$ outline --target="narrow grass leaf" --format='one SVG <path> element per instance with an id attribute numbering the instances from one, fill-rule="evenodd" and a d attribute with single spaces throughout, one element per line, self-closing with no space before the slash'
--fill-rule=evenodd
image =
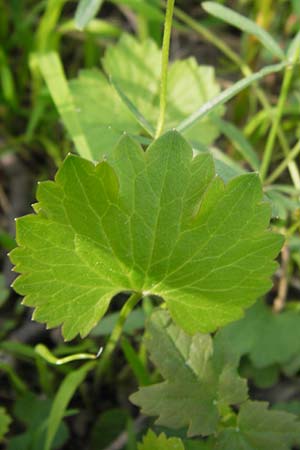
<path id="1" fill-rule="evenodd" d="M 244 32 L 248 33 L 255 36 L 261 43 L 264 47 L 270 51 L 273 55 L 277 57 L 281 60 L 285 59 L 285 55 L 283 51 L 277 43 L 270 34 L 258 25 L 253 21 L 236 12 L 229 8 L 213 2 L 208 1 L 201 4 L 205 11 L 212 15 L 237 28 Z"/>
<path id="2" fill-rule="evenodd" d="M 259 168 L 259 160 L 252 146 L 241 131 L 231 123 L 227 122 L 216 116 L 212 119 L 214 123 L 218 126 L 219 130 L 232 142 L 236 149 L 246 161 L 250 164 L 251 168 L 257 171 Z"/>
<path id="3" fill-rule="evenodd" d="M 69 133 L 73 140 L 79 154 L 83 157 L 88 159 L 92 159 L 91 151 L 85 136 L 82 131 L 81 125 L 79 121 L 74 100 L 65 77 L 62 65 L 58 55 L 56 52 L 51 52 L 38 56 L 38 64 L 57 109 L 62 118 Z"/>
<path id="4" fill-rule="evenodd" d="M 121 343 L 122 349 L 126 359 L 132 370 L 138 382 L 138 386 L 148 386 L 151 382 L 149 375 L 139 355 L 133 347 L 127 338 L 123 337 Z"/>
<path id="5" fill-rule="evenodd" d="M 83 381 L 90 370 L 95 366 L 94 362 L 87 363 L 79 369 L 73 371 L 66 376 L 59 388 L 52 405 L 49 417 L 48 427 L 47 432 L 45 445 L 43 450 L 50 450 L 57 431 L 62 419 L 65 415 L 66 409 L 70 401 L 78 387 Z"/>
<path id="6" fill-rule="evenodd" d="M 222 105 L 228 101 L 244 89 L 249 86 L 255 82 L 272 73 L 278 72 L 282 70 L 291 63 L 288 62 L 283 62 L 278 64 L 267 66 L 255 73 L 238 81 L 232 86 L 225 90 L 215 97 L 204 104 L 196 111 L 178 125 L 177 128 L 178 131 L 183 132 L 190 128 L 201 119 L 203 118 L 213 111 L 218 107 Z"/>
<path id="7" fill-rule="evenodd" d="M 137 121 L 144 129 L 149 135 L 153 137 L 155 133 L 155 129 L 154 128 L 147 120 L 138 109 L 131 100 L 130 100 L 122 89 L 116 81 L 111 77 L 110 80 L 112 85 L 116 91 L 120 98 L 132 114 Z"/>
<path id="8" fill-rule="evenodd" d="M 88 23 L 95 17 L 104 2 L 104 0 L 80 0 L 80 1 L 76 10 L 75 17 L 75 22 L 78 29 L 83 30 Z"/>
<path id="9" fill-rule="evenodd" d="M 292 40 L 287 52 L 288 58 L 289 60 L 294 61 L 294 60 L 299 58 L 300 39 L 300 30 L 293 39 L 294 40 Z"/>

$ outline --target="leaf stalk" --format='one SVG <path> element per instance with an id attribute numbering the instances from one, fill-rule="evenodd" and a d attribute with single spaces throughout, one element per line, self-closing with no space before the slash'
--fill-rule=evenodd
<path id="1" fill-rule="evenodd" d="M 158 138 L 162 134 L 165 122 L 165 115 L 167 103 L 167 93 L 168 71 L 170 45 L 171 33 L 173 16 L 175 0 L 168 0 L 167 5 L 165 19 L 164 32 L 162 50 L 161 73 L 160 99 L 160 108 L 159 117 L 156 130 L 155 138 Z"/>
<path id="2" fill-rule="evenodd" d="M 136 292 L 129 297 L 123 306 L 120 312 L 118 320 L 109 338 L 105 347 L 102 355 L 99 360 L 96 370 L 96 378 L 95 376 L 96 385 L 98 385 L 101 377 L 103 373 L 106 369 L 109 363 L 110 357 L 114 351 L 118 343 L 123 330 L 124 325 L 127 318 L 133 309 L 143 296 L 142 293 Z"/>

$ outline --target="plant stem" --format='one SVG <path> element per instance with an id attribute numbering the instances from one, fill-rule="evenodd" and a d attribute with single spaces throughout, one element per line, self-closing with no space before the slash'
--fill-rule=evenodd
<path id="1" fill-rule="evenodd" d="M 265 149 L 261 166 L 260 173 L 262 181 L 264 180 L 268 171 L 270 165 L 274 147 L 276 137 L 278 133 L 278 129 L 283 112 L 284 107 L 287 97 L 293 73 L 293 64 L 285 69 L 283 81 L 278 102 L 277 113 L 269 134 Z"/>
<path id="2" fill-rule="evenodd" d="M 274 301 L 273 306 L 273 311 L 278 313 L 284 309 L 286 303 L 286 299 L 288 290 L 288 272 L 290 252 L 287 244 L 285 244 L 281 251 L 281 276 L 279 282 L 278 294 Z"/>
<path id="3" fill-rule="evenodd" d="M 133 293 L 127 300 L 120 312 L 118 320 L 110 336 L 103 352 L 100 358 L 98 366 L 97 364 L 96 374 L 95 381 L 98 386 L 101 376 L 106 369 L 109 363 L 110 357 L 117 345 L 123 330 L 124 325 L 127 318 L 130 313 L 142 297 L 142 293 Z"/>
<path id="4" fill-rule="evenodd" d="M 300 151 L 300 140 L 299 140 L 292 150 L 291 150 L 285 158 L 281 163 L 265 181 L 265 185 L 270 184 L 274 182 L 281 174 L 286 168 L 289 164 L 292 161 L 299 155 Z"/>
<path id="5" fill-rule="evenodd" d="M 172 25 L 173 15 L 175 0 L 167 0 L 167 6 L 165 20 L 163 41 L 162 50 L 161 73 L 160 101 L 160 110 L 155 137 L 159 137 L 163 131 L 165 120 L 165 114 L 167 102 L 167 92 L 168 70 L 169 58 L 170 42 Z"/>

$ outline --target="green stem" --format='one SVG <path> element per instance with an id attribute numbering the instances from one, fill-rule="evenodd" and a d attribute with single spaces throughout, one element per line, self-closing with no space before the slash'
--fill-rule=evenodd
<path id="1" fill-rule="evenodd" d="M 260 171 L 261 179 L 264 180 L 268 171 L 271 161 L 276 137 L 278 133 L 278 129 L 287 97 L 292 78 L 293 72 L 293 65 L 286 67 L 285 71 L 282 85 L 278 102 L 277 113 L 269 134 L 264 153 Z"/>
<path id="2" fill-rule="evenodd" d="M 175 0 L 167 0 L 167 6 L 165 20 L 163 41 L 162 50 L 161 73 L 160 101 L 160 110 L 155 137 L 159 137 L 163 131 L 165 120 L 165 115 L 167 103 L 167 92 L 168 70 L 169 58 L 170 42 L 172 25 L 173 15 Z"/>
<path id="3" fill-rule="evenodd" d="M 265 184 L 270 184 L 274 182 L 281 174 L 286 168 L 289 164 L 292 161 L 299 155 L 300 151 L 300 141 L 297 142 L 297 143 L 281 163 L 265 181 Z"/>
<path id="4" fill-rule="evenodd" d="M 125 322 L 128 316 L 139 301 L 142 297 L 142 293 L 133 293 L 128 299 L 122 308 L 120 312 L 118 320 L 110 336 L 103 352 L 99 359 L 99 363 L 96 370 L 96 383 L 98 384 L 100 380 L 101 376 L 106 369 L 109 363 L 111 355 L 115 349 L 122 333 Z"/>

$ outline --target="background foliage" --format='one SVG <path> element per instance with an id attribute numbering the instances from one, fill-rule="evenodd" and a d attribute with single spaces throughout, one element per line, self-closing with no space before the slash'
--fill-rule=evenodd
<path id="1" fill-rule="evenodd" d="M 251 300 L 258 302 L 247 310 L 245 317 L 222 328 L 215 335 L 199 334 L 191 337 L 178 327 L 180 312 L 174 325 L 166 311 L 157 310 L 163 290 L 144 298 L 126 319 L 121 339 L 117 321 L 128 294 L 119 294 L 110 304 L 106 315 L 85 339 L 76 338 L 65 344 L 59 329 L 46 330 L 44 326 L 30 320 L 32 312 L 20 304 L 21 299 L 10 287 L 14 277 L 7 254 L 16 246 L 14 218 L 31 212 L 30 204 L 35 201 L 36 182 L 53 179 L 57 170 L 66 171 L 65 157 L 70 151 L 92 160 L 104 158 L 117 169 L 113 148 L 125 131 L 144 147 L 152 141 L 159 112 L 160 63 L 165 3 L 154 0 L 80 1 L 52 0 L 35 2 L 27 0 L 0 3 L 0 213 L 0 235 L 1 257 L 0 288 L 1 323 L 0 334 L 0 437 L 3 447 L 10 449 L 106 449 L 148 450 L 175 449 L 289 449 L 300 443 L 299 373 L 300 369 L 299 326 L 299 267 L 300 263 L 299 214 L 300 175 L 299 170 L 300 137 L 299 118 L 299 32 L 300 9 L 298 0 L 237 1 L 218 1 L 218 6 L 198 1 L 177 1 L 174 15 L 165 130 L 177 127 L 189 141 L 199 161 L 207 159 L 207 150 L 214 157 L 216 173 L 227 183 L 235 176 L 243 175 L 257 185 L 258 177 L 247 172 L 259 172 L 263 185 L 263 197 L 270 205 L 272 230 L 285 236 L 271 291 L 262 297 L 266 290 L 256 285 Z M 64 335 L 72 339 L 79 330 L 85 336 L 104 311 L 96 317 L 90 311 L 74 311 Z M 56 184 L 45 182 L 38 189 L 38 201 L 51 204 L 48 188 Z M 40 271 L 42 258 L 47 262 L 60 256 L 46 249 L 38 265 Z M 243 222 L 243 209 L 238 207 L 234 227 Z M 249 21 L 219 8 L 224 5 L 245 16 Z M 278 241 L 267 256 L 268 264 L 279 248 L 279 237 Z M 92 248 L 86 242 L 81 251 L 91 258 Z M 227 209 L 226 203 L 216 210 L 214 221 Z M 46 233 L 40 227 L 36 232 L 44 244 Z M 72 327 L 77 317 L 83 326 L 73 332 Z M 21 251 L 13 251 L 16 264 L 22 259 Z M 63 321 L 58 308 L 58 316 L 50 325 L 57 325 Z M 166 208 L 165 229 L 173 212 Z M 202 328 L 201 332 L 212 331 L 219 323 Z M 50 295 L 49 286 L 43 285 L 44 295 Z M 180 168 L 173 166 L 173 178 Z M 60 245 L 68 243 L 60 235 Z M 50 321 L 40 313 L 40 321 Z M 103 345 L 103 355 L 95 356 Z M 114 181 L 107 175 L 107 186 Z M 186 381 L 183 385 L 174 373 Z M 147 418 L 133 404 L 139 405 Z M 217 96 L 217 102 L 206 103 Z M 23 239 L 29 245 L 30 235 Z M 90 323 L 83 314 L 91 315 Z M 239 251 L 245 253 L 244 242 Z"/>

